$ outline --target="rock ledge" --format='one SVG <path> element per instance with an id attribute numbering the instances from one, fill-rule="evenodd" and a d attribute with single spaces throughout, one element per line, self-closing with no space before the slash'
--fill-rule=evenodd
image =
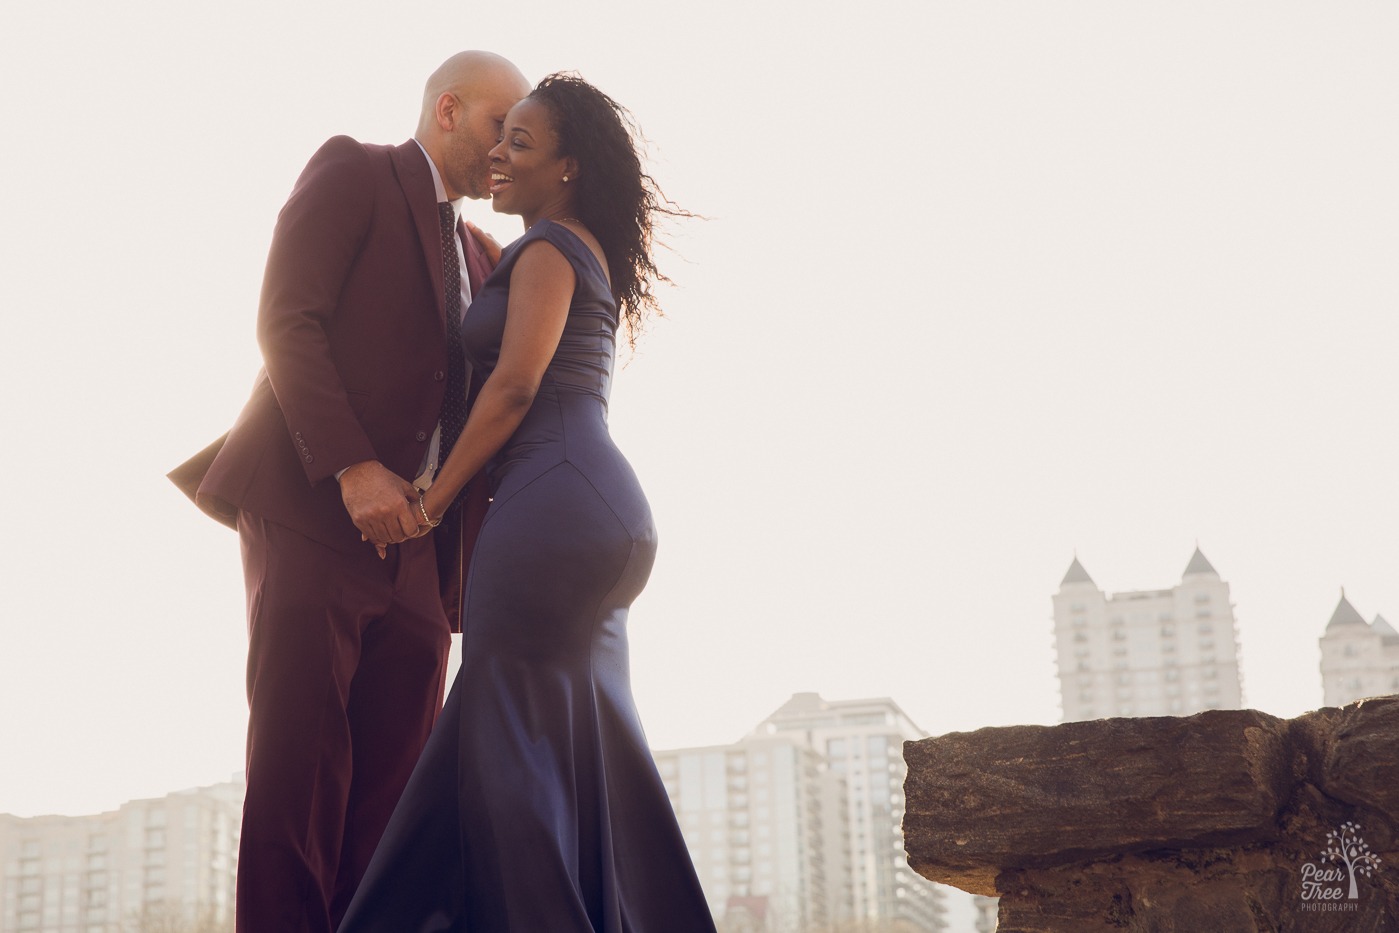
<path id="1" fill-rule="evenodd" d="M 906 743 L 904 840 L 911 866 L 926 878 L 1001 899 L 999 933 L 1081 933 L 1135 931 L 1145 933 L 1378 932 L 1399 924 L 1399 697 L 1383 697 L 1283 720 L 1250 710 L 1210 711 L 1195 716 L 1100 720 L 1059 725 L 991 728 Z M 1350 861 L 1326 850 L 1344 837 Z"/>

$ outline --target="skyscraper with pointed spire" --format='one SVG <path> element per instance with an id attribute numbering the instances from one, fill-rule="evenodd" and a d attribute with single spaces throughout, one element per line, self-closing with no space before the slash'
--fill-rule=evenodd
<path id="1" fill-rule="evenodd" d="M 1065 722 L 1117 716 L 1189 715 L 1206 709 L 1242 707 L 1242 693 L 1236 625 L 1228 586 L 1197 546 L 1178 584 L 1168 589 L 1108 594 L 1097 586 L 1076 555 L 1053 598 L 1056 651 L 1063 712 Z"/>
<path id="2" fill-rule="evenodd" d="M 1348 599 L 1344 590 L 1320 640 L 1321 666 L 1325 705 L 1339 706 L 1367 697 L 1399 693 L 1399 634 L 1380 614 L 1368 623 Z"/>

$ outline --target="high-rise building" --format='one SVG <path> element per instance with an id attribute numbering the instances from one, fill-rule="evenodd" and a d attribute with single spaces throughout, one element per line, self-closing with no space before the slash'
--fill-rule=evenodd
<path id="1" fill-rule="evenodd" d="M 890 698 L 827 702 L 816 693 L 798 693 L 734 745 L 654 752 L 708 899 L 722 933 L 928 933 L 945 930 L 943 889 L 911 871 L 902 844 L 904 762 L 901 743 L 926 736 Z"/>
<path id="2" fill-rule="evenodd" d="M 1343 593 L 1320 639 L 1321 667 L 1325 705 L 1339 706 L 1367 697 L 1399 693 L 1399 633 L 1379 614 L 1368 624 Z"/>
<path id="3" fill-rule="evenodd" d="M 0 813 L 0 931 L 7 933 L 164 933 L 177 930 L 206 933 L 233 929 L 234 886 L 243 791 L 241 780 L 173 793 L 162 798 L 127 802 L 115 811 L 89 816 L 44 816 L 25 818 Z"/>
<path id="4" fill-rule="evenodd" d="M 974 895 L 972 900 L 976 915 L 973 928 L 976 933 L 995 933 L 998 927 L 998 912 L 999 898 L 980 895 Z"/>
<path id="5" fill-rule="evenodd" d="M 901 826 L 904 810 L 903 784 L 906 771 L 902 743 L 927 737 L 891 698 L 826 701 L 815 693 L 797 693 L 757 727 L 752 736 L 784 737 L 805 745 L 825 758 L 830 770 L 845 780 L 854 919 L 860 930 L 937 931 L 944 929 L 943 890 L 909 868 L 904 851 Z"/>
<path id="6" fill-rule="evenodd" d="M 1237 634 L 1229 588 L 1197 546 L 1178 585 L 1167 589 L 1108 594 L 1098 587 L 1075 556 L 1053 600 L 1057 662 L 1064 722 L 1119 716 L 1189 715 L 1206 709 L 1241 708 L 1242 695 Z"/>
<path id="7" fill-rule="evenodd" d="M 781 737 L 749 737 L 733 745 L 663 751 L 654 753 L 713 915 L 726 933 L 824 933 L 852 916 L 844 781 L 827 767 L 825 759 L 809 748 Z"/>

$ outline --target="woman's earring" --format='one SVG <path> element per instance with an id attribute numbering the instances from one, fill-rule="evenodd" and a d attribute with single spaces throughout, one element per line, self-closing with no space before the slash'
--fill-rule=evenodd
<path id="1" fill-rule="evenodd" d="M 569 180 L 569 176 L 565 174 L 562 178 L 562 182 L 567 183 Z"/>

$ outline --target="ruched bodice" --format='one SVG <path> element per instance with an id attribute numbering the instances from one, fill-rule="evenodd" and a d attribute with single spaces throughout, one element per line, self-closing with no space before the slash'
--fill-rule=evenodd
<path id="1" fill-rule="evenodd" d="M 546 369 L 532 405 L 513 435 L 487 466 L 493 499 L 503 507 L 513 494 L 561 463 L 570 463 L 593 484 L 634 538 L 655 544 L 649 507 L 629 464 L 611 440 L 607 424 L 607 410 L 616 355 L 617 308 L 600 262 L 588 246 L 565 226 L 544 219 L 504 250 L 499 264 L 471 305 L 463 325 L 462 344 L 475 372 L 488 379 L 499 358 L 508 307 L 510 281 L 518 259 L 528 245 L 542 239 L 560 250 L 575 272 L 575 289 L 558 346 Z"/>
<path id="2" fill-rule="evenodd" d="M 471 305 L 462 325 L 463 348 L 477 373 L 488 377 L 498 361 L 508 307 L 509 283 L 516 263 L 527 245 L 543 239 L 559 250 L 575 271 L 575 290 L 559 345 L 544 375 L 541 392 L 549 388 L 592 395 L 605 405 L 609 397 L 616 353 L 617 309 L 601 265 L 592 250 L 565 225 L 542 219 L 503 251 L 500 262 Z"/>

